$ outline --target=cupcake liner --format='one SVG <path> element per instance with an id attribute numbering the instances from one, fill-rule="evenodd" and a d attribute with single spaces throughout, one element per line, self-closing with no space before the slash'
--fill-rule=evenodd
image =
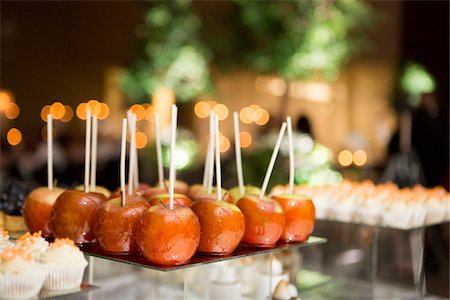
<path id="1" fill-rule="evenodd" d="M 55 291 L 64 290 L 69 290 L 79 288 L 81 284 L 83 278 L 84 270 L 87 264 L 86 262 L 82 264 L 74 265 L 55 265 L 49 264 L 48 267 L 49 267 L 48 274 L 45 280 L 43 288 L 47 290 L 57 290 Z"/>
<path id="2" fill-rule="evenodd" d="M 25 272 L 21 274 L 16 274 L 7 272 L 3 273 L 0 273 L 0 299 L 27 299 L 37 295 L 39 292 L 43 284 L 47 274 L 47 268 L 44 266 L 40 266 L 40 269 L 29 272 Z"/>

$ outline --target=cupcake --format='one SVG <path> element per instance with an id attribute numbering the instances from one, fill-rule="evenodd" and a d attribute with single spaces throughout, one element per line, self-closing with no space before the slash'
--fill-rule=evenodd
<path id="1" fill-rule="evenodd" d="M 47 268 L 43 265 L 34 261 L 31 254 L 27 253 L 25 249 L 16 247 L 11 247 L 4 250 L 0 255 L 0 298 L 5 299 L 26 299 L 36 296 L 39 292 L 43 284 L 47 274 Z"/>
<path id="2" fill-rule="evenodd" d="M 14 246 L 14 244 L 13 243 L 9 241 L 9 238 L 8 231 L 2 230 L 0 230 L 0 253 L 5 249 Z"/>
<path id="3" fill-rule="evenodd" d="M 31 254 L 34 260 L 39 261 L 42 256 L 47 250 L 49 246 L 49 244 L 45 239 L 41 237 L 41 231 L 38 231 L 38 232 L 31 234 L 28 232 L 20 237 L 16 242 L 16 246 L 22 248 L 27 252 Z"/>
<path id="4" fill-rule="evenodd" d="M 41 262 L 48 267 L 48 274 L 43 287 L 48 290 L 70 290 L 79 288 L 83 277 L 84 270 L 87 265 L 87 262 L 82 252 L 75 245 L 72 240 L 66 238 L 64 239 L 56 239 L 54 243 L 51 244 L 48 250 L 41 258 Z"/>
<path id="5" fill-rule="evenodd" d="M 284 280 L 280 280 L 282 281 L 279 281 L 272 296 L 272 300 L 299 300 L 297 289 L 291 284 L 290 284 Z"/>

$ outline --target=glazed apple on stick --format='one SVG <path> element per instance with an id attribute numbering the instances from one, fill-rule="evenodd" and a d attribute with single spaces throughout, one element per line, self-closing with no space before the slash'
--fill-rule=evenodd
<path id="1" fill-rule="evenodd" d="M 216 199 L 201 199 L 193 203 L 192 208 L 199 220 L 201 228 L 200 243 L 198 251 L 213 255 L 228 255 L 232 253 L 239 244 L 243 236 L 245 228 L 245 220 L 244 216 L 240 210 L 236 205 L 221 200 L 224 196 L 222 189 L 221 168 L 219 142 L 219 122 L 217 116 L 211 116 L 214 122 L 215 144 L 214 142 L 215 155 L 216 177 L 216 183 L 217 195 Z"/>
<path id="2" fill-rule="evenodd" d="M 137 253 L 139 250 L 135 240 L 135 234 L 141 217 L 146 209 L 150 207 L 144 198 L 136 194 L 131 193 L 127 193 L 125 181 L 126 134 L 127 128 L 127 119 L 122 119 L 122 126 L 121 148 L 120 161 L 120 195 L 103 203 L 97 213 L 97 221 L 95 225 L 95 232 L 100 246 L 103 251 L 114 254 L 130 254 Z M 130 160 L 129 167 L 132 165 Z M 129 152 L 133 151 L 132 147 Z M 129 175 L 133 174 L 131 171 Z"/>
<path id="3" fill-rule="evenodd" d="M 32 191 L 25 199 L 23 210 L 24 219 L 28 229 L 32 233 L 41 231 L 43 237 L 52 237 L 51 222 L 51 216 L 54 204 L 56 200 L 64 191 L 62 188 L 54 187 L 53 178 L 53 117 L 48 113 L 47 118 L 47 187 L 40 187 Z"/>
<path id="4" fill-rule="evenodd" d="M 169 205 L 162 203 L 153 206 L 145 211 L 141 219 L 136 239 L 140 250 L 144 257 L 154 264 L 165 265 L 180 265 L 188 262 L 195 253 L 198 247 L 200 240 L 200 225 L 197 217 L 191 208 L 175 204 L 174 198 L 175 194 L 175 167 L 174 162 L 176 142 L 177 114 L 177 107 L 172 105 L 171 122 L 170 157 L 169 178 Z"/>
<path id="5" fill-rule="evenodd" d="M 237 202 L 237 206 L 241 209 L 245 217 L 245 223 L 246 223 L 244 236 L 242 242 L 253 246 L 264 247 L 269 247 L 274 245 L 279 239 L 283 231 L 285 222 L 283 212 L 281 207 L 277 202 L 266 197 L 265 194 L 269 181 L 276 159 L 286 127 L 286 123 L 283 122 L 267 169 L 259 197 L 257 195 L 249 194 L 244 196 Z"/>
<path id="6" fill-rule="evenodd" d="M 289 146 L 289 183 L 288 187 L 289 189 L 287 194 L 274 195 L 271 198 L 280 204 L 285 214 L 285 227 L 281 236 L 280 240 L 287 242 L 293 242 L 306 241 L 313 231 L 315 223 L 315 210 L 313 202 L 307 196 L 299 194 L 294 194 L 294 173 L 295 175 L 294 152 L 292 130 L 292 122 L 290 117 L 287 117 L 287 127 Z"/>
<path id="7" fill-rule="evenodd" d="M 94 234 L 94 228 L 96 220 L 96 213 L 99 206 L 106 201 L 106 197 L 102 193 L 89 192 L 90 188 L 89 181 L 90 175 L 89 171 L 90 157 L 91 129 L 91 111 L 87 109 L 86 116 L 86 132 L 85 155 L 84 192 L 75 189 L 64 191 L 57 199 L 53 208 L 51 222 L 53 233 L 56 238 L 71 238 L 77 245 L 96 243 L 96 238 Z"/>

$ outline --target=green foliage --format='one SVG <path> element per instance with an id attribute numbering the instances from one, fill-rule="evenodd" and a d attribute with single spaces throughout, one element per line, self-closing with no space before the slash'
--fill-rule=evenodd
<path id="1" fill-rule="evenodd" d="M 192 9 L 191 0 L 178 0 L 176 1 L 168 1 L 154 2 L 146 13 L 144 23 L 137 29 L 141 36 L 142 44 L 139 55 L 139 59 L 125 75 L 122 80 L 122 86 L 130 98 L 137 102 L 147 98 L 158 88 L 162 86 L 174 89 L 178 100 L 183 102 L 188 101 L 204 92 L 211 86 L 209 68 L 210 55 L 207 48 L 200 39 L 199 32 L 201 21 Z"/>
<path id="2" fill-rule="evenodd" d="M 408 103 L 413 107 L 418 107 L 420 100 L 420 95 L 423 93 L 432 93 L 435 89 L 436 85 L 433 77 L 422 65 L 412 62 L 408 62 L 405 67 L 402 75 L 400 81 L 401 86 L 402 90 L 408 94 Z"/>

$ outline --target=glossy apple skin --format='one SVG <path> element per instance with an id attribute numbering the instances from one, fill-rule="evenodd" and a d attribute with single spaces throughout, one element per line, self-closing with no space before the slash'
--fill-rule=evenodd
<path id="1" fill-rule="evenodd" d="M 195 253 L 198 247 L 200 240 L 200 225 L 197 217 L 189 207 L 175 205 L 173 211 L 161 205 L 155 205 L 146 210 L 142 216 L 136 238 L 139 248 L 144 257 L 154 264 L 163 265 L 180 265 L 188 262 Z"/>
<path id="2" fill-rule="evenodd" d="M 169 194 L 165 193 L 167 194 L 160 194 L 153 197 L 148 201 L 151 206 L 157 205 L 161 203 L 161 201 L 164 205 L 168 206 L 169 204 Z M 180 194 L 174 194 L 174 204 L 178 204 L 178 205 L 190 207 L 192 203 L 192 200 L 188 197 L 184 195 Z"/>
<path id="3" fill-rule="evenodd" d="M 284 229 L 285 221 L 283 211 L 278 203 L 265 197 L 263 200 L 258 200 L 258 196 L 254 195 L 246 195 L 238 201 L 237 205 L 245 216 L 245 223 L 246 223 L 244 236 L 242 242 L 253 246 L 264 247 L 269 247 L 274 245 L 279 239 Z"/>
<path id="4" fill-rule="evenodd" d="M 87 193 L 76 190 L 67 190 L 58 197 L 53 207 L 51 223 L 52 228 L 55 238 L 70 238 L 77 244 L 91 244 L 96 242 L 96 238 L 94 232 L 94 228 L 96 221 L 97 210 L 107 198 L 102 194 L 98 193 Z"/>
<path id="5" fill-rule="evenodd" d="M 179 180 L 175 180 L 174 187 L 174 189 L 175 193 L 180 194 L 187 195 L 189 194 L 189 190 L 190 188 L 188 184 L 184 182 Z M 169 180 L 165 180 L 164 182 L 166 187 L 169 188 Z"/>
<path id="6" fill-rule="evenodd" d="M 222 203 L 219 200 L 203 199 L 197 201 L 192 205 L 192 209 L 197 216 L 199 220 L 201 228 L 200 242 L 198 250 L 199 251 L 213 255 L 229 255 L 236 249 L 243 237 L 245 229 L 245 217 L 236 205 L 229 203 Z"/>
<path id="7" fill-rule="evenodd" d="M 121 207 L 121 198 L 116 198 L 104 202 L 98 210 L 97 215 L 97 220 L 95 226 L 95 234 L 101 249 L 107 253 L 118 254 L 133 254 L 139 252 L 139 249 L 135 240 L 135 234 L 141 218 L 145 210 L 147 210 L 150 206 L 143 197 L 136 195 L 126 195 L 126 205 Z"/>
<path id="8" fill-rule="evenodd" d="M 212 187 L 212 192 L 208 195 L 207 188 L 200 185 L 196 185 L 192 187 L 191 188 L 189 194 L 193 202 L 204 199 L 208 199 L 217 200 L 217 191 L 216 187 Z M 222 200 L 229 203 L 234 203 L 234 201 L 230 194 L 226 189 L 222 189 L 222 195 L 224 195 L 223 199 L 220 200 Z"/>
<path id="9" fill-rule="evenodd" d="M 146 190 L 151 188 L 151 186 L 145 183 L 140 182 L 138 185 L 133 191 L 133 193 L 140 195 L 142 195 Z M 112 199 L 119 197 L 120 197 L 121 188 L 119 187 L 107 198 Z M 128 192 L 128 184 L 126 184 L 125 187 L 125 191 Z"/>
<path id="10" fill-rule="evenodd" d="M 244 195 L 250 194 L 259 195 L 261 191 L 259 187 L 249 185 L 245 185 L 244 188 Z M 232 198 L 234 202 L 232 203 L 237 203 L 237 202 L 242 196 L 241 197 L 239 186 L 238 186 L 231 188 L 229 191 L 230 195 Z"/>
<path id="11" fill-rule="evenodd" d="M 29 231 L 32 233 L 40 231 L 42 232 L 42 237 L 52 237 L 51 220 L 51 216 L 53 208 L 53 205 L 56 200 L 64 191 L 64 189 L 56 188 L 56 187 L 50 190 L 46 187 L 39 187 L 31 192 L 26 198 L 24 203 L 23 210 L 23 214 L 26 225 Z"/>
<path id="12" fill-rule="evenodd" d="M 278 202 L 284 211 L 285 217 L 285 228 L 280 238 L 281 241 L 288 242 L 302 242 L 307 240 L 312 233 L 315 225 L 315 208 L 313 202 L 307 197 L 303 195 L 293 194 L 281 194 L 283 195 L 272 196 L 272 199 Z"/>
<path id="13" fill-rule="evenodd" d="M 151 187 L 141 192 L 140 191 L 140 195 L 149 200 L 154 197 L 158 195 L 165 194 L 167 194 L 167 190 L 165 187 L 161 188 L 158 186 L 159 187 L 154 186 L 156 187 Z"/>

